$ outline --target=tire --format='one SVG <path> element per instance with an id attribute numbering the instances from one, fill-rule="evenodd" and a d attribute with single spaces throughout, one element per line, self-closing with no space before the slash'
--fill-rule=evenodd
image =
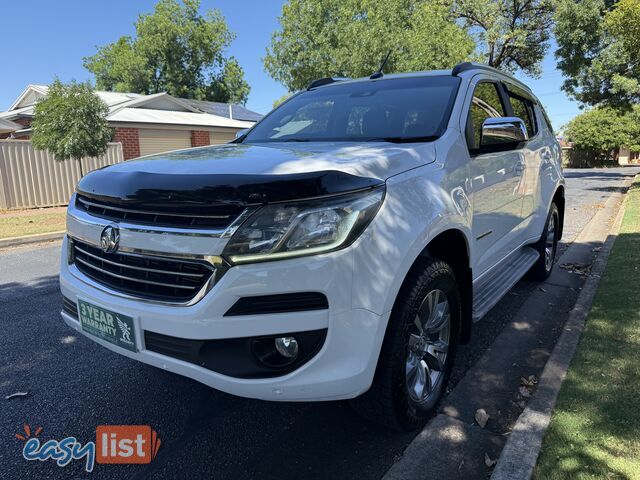
<path id="1" fill-rule="evenodd" d="M 547 218 L 543 232 L 540 239 L 536 244 L 532 245 L 540 255 L 537 261 L 531 268 L 529 272 L 529 277 L 534 280 L 543 281 L 550 276 L 553 268 L 557 251 L 557 247 L 560 223 L 559 211 L 556 204 L 552 202 Z"/>
<path id="2" fill-rule="evenodd" d="M 392 311 L 371 388 L 361 396 L 351 401 L 353 408 L 361 415 L 370 420 L 396 430 L 412 430 L 421 426 L 434 412 L 447 384 L 454 360 L 460 334 L 461 316 L 461 297 L 454 273 L 446 262 L 423 256 L 412 268 L 397 298 Z M 448 306 L 448 327 L 444 326 Z"/>

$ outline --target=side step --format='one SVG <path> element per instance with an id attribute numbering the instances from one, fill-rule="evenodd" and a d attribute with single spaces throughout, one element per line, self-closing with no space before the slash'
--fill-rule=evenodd
<path id="1" fill-rule="evenodd" d="M 524 276 L 539 257 L 539 253 L 531 247 L 525 247 L 515 252 L 498 265 L 494 270 L 490 271 L 475 282 L 473 286 L 474 293 L 473 312 L 473 321 L 478 321 Z"/>

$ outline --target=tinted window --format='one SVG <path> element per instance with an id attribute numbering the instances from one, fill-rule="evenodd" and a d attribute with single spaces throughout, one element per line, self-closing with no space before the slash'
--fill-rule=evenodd
<path id="1" fill-rule="evenodd" d="M 460 80 L 456 77 L 446 76 L 434 76 L 382 80 L 351 83 L 338 83 L 304 92 L 287 101 L 257 124 L 245 138 L 242 143 L 290 141 L 360 141 L 384 138 L 401 139 L 426 139 L 436 138 L 442 134 L 447 124 Z"/>
<path id="2" fill-rule="evenodd" d="M 512 107 L 514 116 L 518 117 L 524 121 L 527 129 L 528 134 L 530 137 L 534 136 L 537 132 L 537 130 L 533 116 L 532 105 L 530 101 L 519 98 L 511 95 L 510 100 Z"/>
<path id="3" fill-rule="evenodd" d="M 473 97 L 468 121 L 471 131 L 468 139 L 470 149 L 474 149 L 479 147 L 482 130 L 482 124 L 488 118 L 505 117 L 506 113 L 502 104 L 496 83 L 483 82 L 477 85 Z"/>
<path id="4" fill-rule="evenodd" d="M 547 126 L 549 130 L 549 133 L 553 135 L 554 131 L 550 120 L 546 112 L 539 103 L 538 107 L 541 112 Z"/>

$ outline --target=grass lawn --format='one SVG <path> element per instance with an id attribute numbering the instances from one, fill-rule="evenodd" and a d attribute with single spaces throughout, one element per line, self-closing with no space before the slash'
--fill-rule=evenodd
<path id="1" fill-rule="evenodd" d="M 605 273 L 602 278 L 577 351 L 559 395 L 558 402 L 545 438 L 534 474 L 534 479 L 640 479 L 640 181 L 632 185 L 627 201 L 627 207 L 620 233 L 611 252 Z"/>
<path id="2" fill-rule="evenodd" d="M 0 239 L 34 234 L 61 231 L 66 229 L 65 219 L 66 209 L 64 208 L 50 208 L 16 211 L 8 211 L 0 212 Z"/>

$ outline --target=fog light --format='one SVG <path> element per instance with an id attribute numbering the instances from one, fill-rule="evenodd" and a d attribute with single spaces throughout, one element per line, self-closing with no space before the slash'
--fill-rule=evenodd
<path id="1" fill-rule="evenodd" d="M 283 356 L 287 358 L 295 358 L 298 354 L 298 344 L 297 340 L 293 337 L 279 337 L 275 339 L 275 346 L 277 351 Z"/>

